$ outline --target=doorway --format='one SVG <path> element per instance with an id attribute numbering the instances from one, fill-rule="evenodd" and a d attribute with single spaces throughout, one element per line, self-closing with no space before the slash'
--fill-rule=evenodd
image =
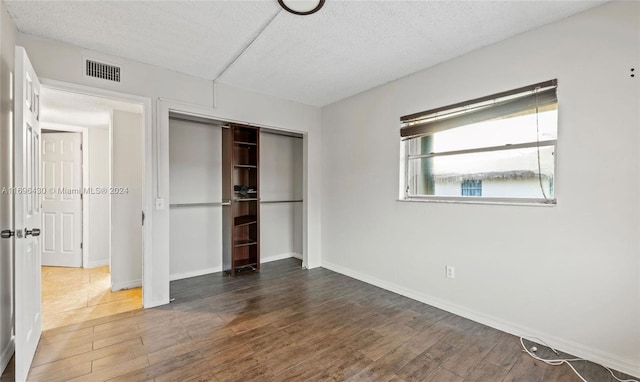
<path id="1" fill-rule="evenodd" d="M 43 197 L 42 240 L 42 329 L 46 330 L 141 308 L 142 304 L 142 268 L 143 242 L 140 215 L 143 209 L 144 149 L 143 109 L 140 104 L 53 88 L 43 87 L 41 92 L 42 164 Z"/>
<path id="2" fill-rule="evenodd" d="M 81 191 L 83 186 L 82 133 L 42 129 L 41 138 L 41 160 L 42 186 L 50 192 L 43 193 L 41 201 L 42 215 L 42 266 L 82 267 L 83 263 L 82 253 L 83 241 L 82 243 L 83 203 Z"/>

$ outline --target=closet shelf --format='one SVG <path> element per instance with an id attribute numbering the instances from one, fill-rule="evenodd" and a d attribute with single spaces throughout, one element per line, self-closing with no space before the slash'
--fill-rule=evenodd
<path id="1" fill-rule="evenodd" d="M 238 240 L 234 241 L 234 247 L 240 247 L 247 246 L 256 245 L 258 244 L 256 240 L 251 239 L 248 239 L 244 240 Z"/>
<path id="2" fill-rule="evenodd" d="M 223 173 L 222 179 L 223 199 L 231 201 L 231 208 L 223 210 L 223 223 L 225 227 L 223 231 L 223 270 L 233 276 L 239 268 L 250 266 L 256 271 L 260 271 L 260 212 L 259 195 L 260 137 L 259 128 L 251 126 L 231 124 L 229 129 L 222 130 L 222 151 Z"/>
<path id="3" fill-rule="evenodd" d="M 262 201 L 261 199 L 260 203 L 263 204 L 268 204 L 287 203 L 301 203 L 304 201 L 302 200 L 280 200 Z"/>
<path id="4" fill-rule="evenodd" d="M 255 215 L 245 215 L 243 216 L 238 216 L 234 218 L 234 226 L 236 227 L 243 226 L 251 224 L 256 224 L 257 222 L 257 216 Z"/>
<path id="5" fill-rule="evenodd" d="M 254 142 L 238 141 L 234 141 L 234 145 L 243 146 L 256 146 L 258 145 Z"/>
<path id="6" fill-rule="evenodd" d="M 213 207 L 220 206 L 223 204 L 220 202 L 195 202 L 193 203 L 183 203 L 169 204 L 170 209 L 171 208 L 175 208 L 194 207 Z"/>
<path id="7" fill-rule="evenodd" d="M 254 260 L 250 259 L 239 259 L 234 261 L 234 263 L 237 268 L 240 268 L 250 266 L 257 267 L 258 263 Z"/>

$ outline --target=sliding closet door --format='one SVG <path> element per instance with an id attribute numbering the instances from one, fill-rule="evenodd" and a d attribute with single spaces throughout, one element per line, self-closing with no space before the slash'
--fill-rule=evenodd
<path id="1" fill-rule="evenodd" d="M 261 226 L 260 233 L 262 262 L 291 257 L 302 258 L 302 206 L 303 142 L 301 138 L 272 134 L 274 133 L 262 132 L 260 137 L 261 147 L 260 152 Z"/>
<path id="2" fill-rule="evenodd" d="M 171 119 L 169 130 L 170 194 L 170 270 L 171 280 L 180 279 L 220 271 L 222 266 L 222 243 L 221 172 L 222 166 L 221 141 L 221 127 L 200 123 Z"/>

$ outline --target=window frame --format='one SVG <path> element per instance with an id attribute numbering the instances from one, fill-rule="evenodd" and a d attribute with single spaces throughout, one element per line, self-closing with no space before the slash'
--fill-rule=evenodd
<path id="1" fill-rule="evenodd" d="M 401 137 L 400 144 L 400 168 L 401 179 L 399 201 L 407 201 L 453 203 L 524 205 L 551 206 L 557 205 L 556 187 L 555 182 L 557 167 L 557 147 L 559 124 L 557 118 L 556 133 L 556 139 L 540 141 L 541 140 L 523 143 L 502 145 L 432 153 L 411 155 L 407 154 L 409 140 L 421 136 Z M 437 157 L 498 151 L 531 148 L 539 148 L 553 146 L 553 186 L 554 192 L 553 196 L 548 198 L 512 197 L 468 196 L 451 196 L 410 194 L 410 184 L 409 163 L 411 159 L 433 158 Z M 539 83 L 508 91 L 455 104 L 401 117 L 401 124 L 409 120 L 439 113 L 443 111 L 456 111 L 469 105 L 479 104 L 491 100 L 521 94 L 545 87 L 553 87 L 557 90 L 557 79 Z M 556 110 L 559 110 L 559 100 L 556 100 Z"/>

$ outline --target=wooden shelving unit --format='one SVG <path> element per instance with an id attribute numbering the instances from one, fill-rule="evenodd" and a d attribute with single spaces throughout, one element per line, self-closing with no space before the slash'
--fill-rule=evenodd
<path id="1" fill-rule="evenodd" d="M 259 271 L 260 267 L 260 262 L 259 181 L 259 128 L 250 126 L 233 124 L 228 128 L 223 129 L 223 148 L 222 152 L 223 162 L 223 190 L 222 194 L 223 202 L 223 269 L 232 276 L 236 275 L 238 271 L 251 269 Z"/>

